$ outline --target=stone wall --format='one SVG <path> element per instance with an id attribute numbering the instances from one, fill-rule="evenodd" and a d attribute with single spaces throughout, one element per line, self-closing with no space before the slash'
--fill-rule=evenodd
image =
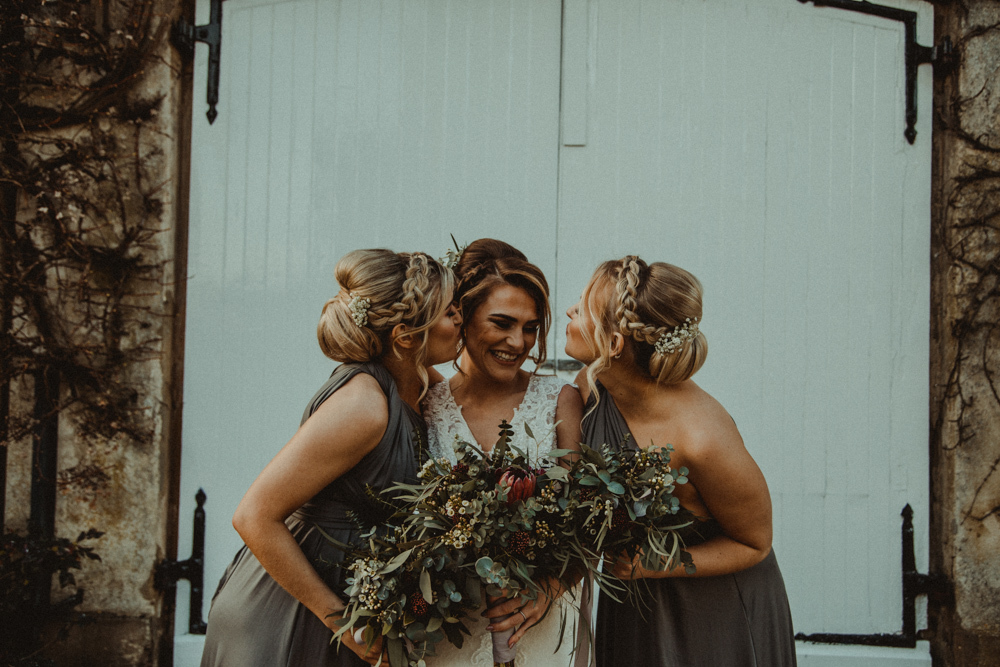
<path id="1" fill-rule="evenodd" d="M 118 71 L 70 73 L 72 59 L 31 69 L 33 55 L 23 55 L 19 112 L 42 119 L 4 145 L 6 165 L 38 159 L 40 180 L 20 182 L 4 194 L 16 197 L 18 223 L 37 226 L 36 246 L 49 250 L 58 242 L 60 222 L 85 254 L 100 246 L 113 257 L 137 228 L 134 245 L 104 272 L 90 260 L 45 268 L 53 312 L 61 309 L 67 318 L 51 327 L 58 335 L 44 334 L 34 318 L 40 314 L 14 298 L 14 329 L 39 355 L 23 361 L 61 367 L 55 535 L 71 538 L 92 527 L 105 534 L 89 542 L 102 560 L 85 562 L 75 581 L 85 594 L 77 610 L 87 613 L 87 623 L 72 626 L 67 638 L 51 642 L 45 652 L 60 664 L 104 667 L 154 665 L 172 646 L 172 614 L 164 612 L 164 596 L 152 585 L 155 565 L 176 547 L 176 490 L 179 472 L 179 395 L 183 332 L 182 320 L 190 108 L 190 70 L 170 42 L 170 25 L 194 3 L 159 0 L 60 3 L 62 7 L 12 0 L 24 8 L 21 18 L 28 37 L 79 54 L 95 39 L 136 59 Z M 28 528 L 32 470 L 32 437 L 16 437 L 16 427 L 9 440 L 4 527 L 23 533 Z M 34 402 L 34 380 L 29 372 L 10 384 L 12 424 L 29 422 Z M 106 379 L 112 387 L 107 399 L 76 386 L 74 373 L 92 371 L 100 393 Z M 130 264 L 149 267 L 127 283 L 115 283 L 115 270 Z M 91 411 L 119 400 L 124 420 Z M 92 327 L 95 312 L 107 317 L 112 326 Z M 52 600 L 64 599 L 68 591 L 53 583 Z M 90 149 L 100 154 L 92 161 L 80 154 Z M 101 335 L 119 337 L 102 348 Z M 40 72 L 42 84 L 31 87 L 32 76 Z M 98 90 L 109 80 L 115 89 Z M 96 178 L 78 177 L 89 169 Z"/>
<path id="2" fill-rule="evenodd" d="M 1000 664 L 1000 446 L 1000 3 L 992 0 L 938 3 L 936 13 L 937 41 L 948 35 L 955 45 L 953 69 L 938 67 L 936 80 L 933 196 L 931 405 L 932 571 L 946 576 L 954 585 L 954 599 L 930 605 L 935 664 L 956 667 Z M 151 581 L 155 563 L 174 551 L 179 460 L 179 395 L 183 342 L 183 263 L 187 214 L 188 125 L 191 97 L 189 68 L 169 43 L 166 28 L 194 3 L 155 0 L 152 49 L 130 94 L 134 102 L 156 101 L 155 110 L 138 128 L 131 123 L 120 132 L 137 137 L 136 152 L 148 158 L 147 174 L 164 206 L 155 213 L 159 230 L 145 252 L 162 270 L 139 300 L 150 309 L 149 328 L 135 334 L 155 346 L 156 353 L 122 371 L 129 383 L 142 388 L 136 401 L 147 436 L 139 439 L 123 434 L 104 439 L 82 434 L 73 409 L 61 414 L 59 429 L 59 471 L 91 469 L 96 481 L 87 485 L 85 477 L 64 476 L 57 502 L 56 534 L 72 536 L 92 526 L 107 533 L 93 544 L 103 561 L 86 565 L 78 580 L 86 592 L 82 609 L 92 613 L 95 623 L 77 628 L 55 649 L 64 664 L 105 666 L 167 664 L 173 620 Z M 6 494 L 6 527 L 23 530 L 28 520 L 31 467 L 30 438 L 10 442 Z M 23 378 L 11 386 L 11 412 L 30 410 L 32 382 Z M 22 215 L 34 215 L 38 202 L 21 198 Z"/>
<path id="3" fill-rule="evenodd" d="M 936 14 L 937 42 L 947 35 L 956 44 L 952 68 L 937 68 L 935 99 L 935 151 L 933 184 L 931 417 L 932 571 L 945 575 L 954 587 L 954 599 L 931 606 L 935 664 L 957 667 L 1000 664 L 1000 404 L 1000 4 L 993 0 L 939 3 Z"/>

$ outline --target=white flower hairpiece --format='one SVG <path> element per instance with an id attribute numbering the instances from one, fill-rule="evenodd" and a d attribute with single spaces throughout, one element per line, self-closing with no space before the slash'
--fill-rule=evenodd
<path id="1" fill-rule="evenodd" d="M 364 327 L 368 321 L 368 310 L 370 306 L 370 299 L 348 293 L 350 297 L 348 304 L 348 308 L 354 321 L 359 328 Z"/>
<path id="2" fill-rule="evenodd" d="M 698 318 L 686 318 L 684 323 L 661 335 L 655 344 L 656 351 L 662 355 L 669 355 L 681 348 L 684 343 L 697 337 L 699 333 L 698 322 Z"/>
<path id="3" fill-rule="evenodd" d="M 444 257 L 439 258 L 439 262 L 444 266 L 450 269 L 454 269 L 461 259 L 463 253 L 468 246 L 459 246 L 453 235 L 450 235 L 455 246 L 455 250 L 449 249 L 447 250 Z"/>

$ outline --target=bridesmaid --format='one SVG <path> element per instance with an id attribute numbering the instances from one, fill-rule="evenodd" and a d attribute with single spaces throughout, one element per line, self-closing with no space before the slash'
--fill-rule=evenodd
<path id="1" fill-rule="evenodd" d="M 388 250 L 357 250 L 338 261 L 335 274 L 341 291 L 325 304 L 318 328 L 319 345 L 327 356 L 342 363 L 309 403 L 298 431 L 255 480 L 237 508 L 232 522 L 245 543 L 221 580 L 210 611 L 202 667 L 348 666 L 374 664 L 382 655 L 380 643 L 369 652 L 345 632 L 342 647 L 331 641 L 336 621 L 346 604 L 340 596 L 344 574 L 336 565 L 344 557 L 319 531 L 347 543 L 358 537 L 350 512 L 378 522 L 377 507 L 364 491 L 370 486 L 376 493 L 396 482 L 415 482 L 425 427 L 417 405 L 428 385 L 426 366 L 454 360 L 461 320 L 453 304 L 453 277 L 451 271 L 423 253 L 395 253 Z"/>
<path id="2" fill-rule="evenodd" d="M 702 313 L 702 286 L 688 271 L 661 262 L 648 265 L 636 256 L 601 264 L 584 290 L 580 303 L 569 310 L 566 353 L 588 365 L 577 377 L 587 408 L 583 422 L 584 441 L 589 445 L 640 447 L 673 445 L 672 467 L 688 467 L 690 482 L 676 488 L 682 505 L 704 519 L 686 542 L 698 571 L 688 576 L 681 567 L 668 572 L 648 571 L 634 561 L 621 560 L 611 565 L 614 575 L 624 580 L 644 579 L 638 603 L 617 603 L 604 594 L 600 596 L 596 637 L 597 665 L 673 665 L 691 667 L 793 666 L 796 662 L 791 618 L 782 577 L 773 551 L 770 496 L 763 475 L 745 447 L 733 419 L 719 403 L 690 379 L 705 362 L 708 342 L 698 328 Z"/>

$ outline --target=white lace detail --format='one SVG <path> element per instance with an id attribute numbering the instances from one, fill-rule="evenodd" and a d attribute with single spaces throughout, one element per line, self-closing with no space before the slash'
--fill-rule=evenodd
<path id="1" fill-rule="evenodd" d="M 521 404 L 515 409 L 511 425 L 514 432 L 511 443 L 525 451 L 533 459 L 539 458 L 555 447 L 555 413 L 558 396 L 564 383 L 554 376 L 531 376 Z M 422 404 L 424 417 L 428 427 L 428 444 L 431 455 L 436 458 L 444 456 L 454 464 L 456 461 L 453 445 L 456 439 L 476 444 L 476 440 L 467 425 L 451 393 L 449 382 L 445 380 L 430 388 Z M 524 428 L 526 422 L 539 442 L 528 437 Z"/>
<path id="2" fill-rule="evenodd" d="M 577 585 L 570 595 L 565 595 L 555 603 L 546 617 L 527 632 L 518 644 L 516 662 L 519 667 L 557 667 L 570 665 L 576 632 L 581 586 Z M 555 447 L 555 414 L 558 397 L 564 383 L 557 378 L 549 376 L 532 376 L 520 405 L 516 408 L 511 424 L 514 433 L 511 443 L 525 451 L 532 458 L 542 457 Z M 431 455 L 456 462 L 453 444 L 456 439 L 476 443 L 451 393 L 448 380 L 439 383 L 429 390 L 423 401 L 423 414 L 428 427 L 428 444 Z M 485 629 L 488 621 L 476 612 L 466 622 L 471 633 L 460 650 L 446 641 L 438 645 L 438 655 L 427 660 L 428 667 L 493 667 L 491 635 Z M 557 652 L 563 611 L 567 614 L 562 640 Z M 539 442 L 527 436 L 524 426 L 526 422 Z"/>
<path id="3" fill-rule="evenodd" d="M 553 605 L 549 612 L 536 626 L 529 629 L 517 645 L 517 654 L 515 660 L 516 667 L 572 667 L 574 642 L 583 642 L 586 638 L 581 638 L 577 629 L 581 587 L 579 583 L 571 593 L 563 596 Z M 428 667 L 493 667 L 492 641 L 490 633 L 485 630 L 488 619 L 482 617 L 475 611 L 466 622 L 471 635 L 466 637 L 461 650 L 445 640 L 437 645 L 437 655 L 426 660 Z M 563 610 L 566 616 L 561 645 L 559 641 Z"/>

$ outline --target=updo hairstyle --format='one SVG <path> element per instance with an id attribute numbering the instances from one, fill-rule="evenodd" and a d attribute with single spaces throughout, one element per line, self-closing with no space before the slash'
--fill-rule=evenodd
<path id="1" fill-rule="evenodd" d="M 424 253 L 397 253 L 384 248 L 351 251 L 340 259 L 335 268 L 335 277 L 341 288 L 338 294 L 325 303 L 317 329 L 319 343 L 324 355 L 338 362 L 365 362 L 379 359 L 390 349 L 399 357 L 398 338 L 392 336 L 392 329 L 399 323 L 407 326 L 406 336 L 420 336 L 421 340 L 415 356 L 417 371 L 426 388 L 427 376 L 423 362 L 425 358 L 428 332 L 449 305 L 454 282 L 452 271 Z M 365 323 L 360 326 L 351 307 L 351 298 L 368 300 Z"/>
<path id="2" fill-rule="evenodd" d="M 688 324 L 699 324 L 702 316 L 702 285 L 695 276 L 681 268 L 661 262 L 648 265 L 638 257 L 631 255 L 617 261 L 609 261 L 600 265 L 584 291 L 580 308 L 582 317 L 593 322 L 593 341 L 588 334 L 587 327 L 583 327 L 584 338 L 597 358 L 587 369 L 587 380 L 593 388 L 596 376 L 611 365 L 611 341 L 614 333 L 620 333 L 631 346 L 636 367 L 658 383 L 669 384 L 679 383 L 692 377 L 704 364 L 708 350 L 707 340 L 700 331 L 692 338 L 683 341 L 672 351 L 664 353 L 657 350 L 656 344 L 665 335 L 678 333 Z"/>
<path id="3" fill-rule="evenodd" d="M 496 239 L 482 238 L 471 243 L 465 248 L 458 263 L 455 267 L 456 281 L 455 299 L 461 308 L 463 322 L 461 332 L 460 354 L 465 345 L 467 323 L 471 321 L 475 312 L 497 286 L 508 285 L 522 289 L 533 299 L 539 322 L 539 328 L 537 340 L 538 351 L 533 360 L 539 367 L 545 360 L 547 353 L 546 341 L 551 322 L 548 284 L 541 270 L 529 261 L 523 253 L 507 243 Z"/>

